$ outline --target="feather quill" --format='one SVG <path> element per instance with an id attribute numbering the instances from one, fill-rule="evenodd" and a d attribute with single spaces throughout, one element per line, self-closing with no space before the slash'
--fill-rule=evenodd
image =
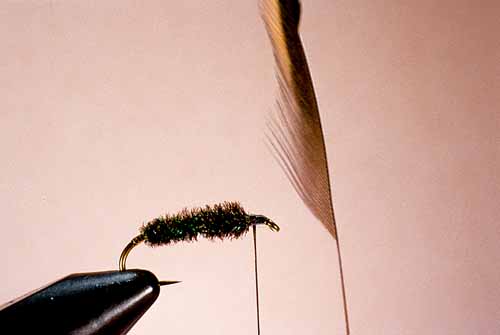
<path id="1" fill-rule="evenodd" d="M 298 26 L 300 15 L 300 5 L 298 1 L 261 0 L 260 6 L 263 19 L 272 45 L 277 66 L 277 77 L 279 85 L 278 113 L 269 121 L 270 143 L 281 165 L 293 186 L 305 204 L 333 237 L 337 239 L 335 218 L 333 210 L 326 152 L 318 107 L 310 74 L 305 55 L 298 31 Z"/>
<path id="2" fill-rule="evenodd" d="M 326 150 L 317 101 L 303 46 L 298 32 L 301 10 L 301 6 L 298 0 L 260 0 L 260 11 L 272 46 L 277 69 L 277 79 L 279 86 L 278 111 L 268 122 L 269 129 L 268 140 L 278 161 L 300 198 L 336 241 L 341 283 L 346 331 L 346 335 L 350 333 L 340 248 L 333 206 Z"/>

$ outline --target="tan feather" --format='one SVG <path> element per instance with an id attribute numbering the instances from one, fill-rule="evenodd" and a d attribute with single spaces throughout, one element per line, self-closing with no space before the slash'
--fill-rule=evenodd
<path id="1" fill-rule="evenodd" d="M 269 126 L 270 133 L 268 138 L 278 161 L 298 194 L 305 204 L 328 231 L 336 242 L 345 322 L 346 334 L 350 334 L 348 311 L 340 245 L 333 207 L 327 157 L 318 106 L 308 65 L 298 30 L 301 8 L 298 0 L 260 0 L 260 9 L 272 46 L 277 68 L 277 77 L 279 85 L 278 111 L 270 121 Z"/>
<path id="2" fill-rule="evenodd" d="M 300 5 L 298 1 L 261 0 L 260 5 L 261 13 L 272 45 L 277 67 L 277 76 L 279 84 L 280 96 L 278 100 L 278 111 L 269 123 L 269 140 L 279 162 L 296 191 L 305 204 L 333 237 L 337 238 L 326 152 L 318 107 L 312 81 L 304 51 L 298 31 L 298 27 L 300 15 Z"/>

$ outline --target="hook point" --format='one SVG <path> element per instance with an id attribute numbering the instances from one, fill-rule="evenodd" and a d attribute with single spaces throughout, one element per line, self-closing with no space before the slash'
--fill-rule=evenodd
<path id="1" fill-rule="evenodd" d="M 159 285 L 162 286 L 170 285 L 178 283 L 180 283 L 183 281 L 159 281 Z"/>

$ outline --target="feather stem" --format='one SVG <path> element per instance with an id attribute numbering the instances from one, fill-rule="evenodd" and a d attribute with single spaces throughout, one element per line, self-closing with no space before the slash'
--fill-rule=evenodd
<path id="1" fill-rule="evenodd" d="M 339 273 L 341 285 L 341 289 L 343 302 L 344 316 L 345 321 L 346 335 L 350 335 L 350 330 L 349 319 L 347 302 L 344 275 L 343 269 L 341 252 L 340 243 L 338 235 L 338 231 L 337 233 L 337 237 L 336 242 L 338 261 L 339 269 Z"/>
<path id="2" fill-rule="evenodd" d="M 260 10 L 273 50 L 277 71 L 277 79 L 279 88 L 277 113 L 268 125 L 270 145 L 274 152 L 274 156 L 302 201 L 323 226 L 336 241 L 337 253 L 345 322 L 346 335 L 350 334 L 347 300 L 340 245 L 334 211 L 326 148 L 319 111 L 312 80 L 302 42 L 298 31 L 301 12 L 301 6 L 299 0 L 260 0 Z"/>

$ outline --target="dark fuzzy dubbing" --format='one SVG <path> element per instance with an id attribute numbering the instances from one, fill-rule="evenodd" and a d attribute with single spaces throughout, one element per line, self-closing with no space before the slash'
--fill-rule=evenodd
<path id="1" fill-rule="evenodd" d="M 210 239 L 216 239 L 237 238 L 246 233 L 253 222 L 252 216 L 247 214 L 238 202 L 225 202 L 223 203 L 189 210 L 184 208 L 180 213 L 173 215 L 168 215 L 157 218 L 143 225 L 140 231 L 146 243 L 152 246 L 159 246 L 184 241 L 195 241 L 200 236 Z"/>

